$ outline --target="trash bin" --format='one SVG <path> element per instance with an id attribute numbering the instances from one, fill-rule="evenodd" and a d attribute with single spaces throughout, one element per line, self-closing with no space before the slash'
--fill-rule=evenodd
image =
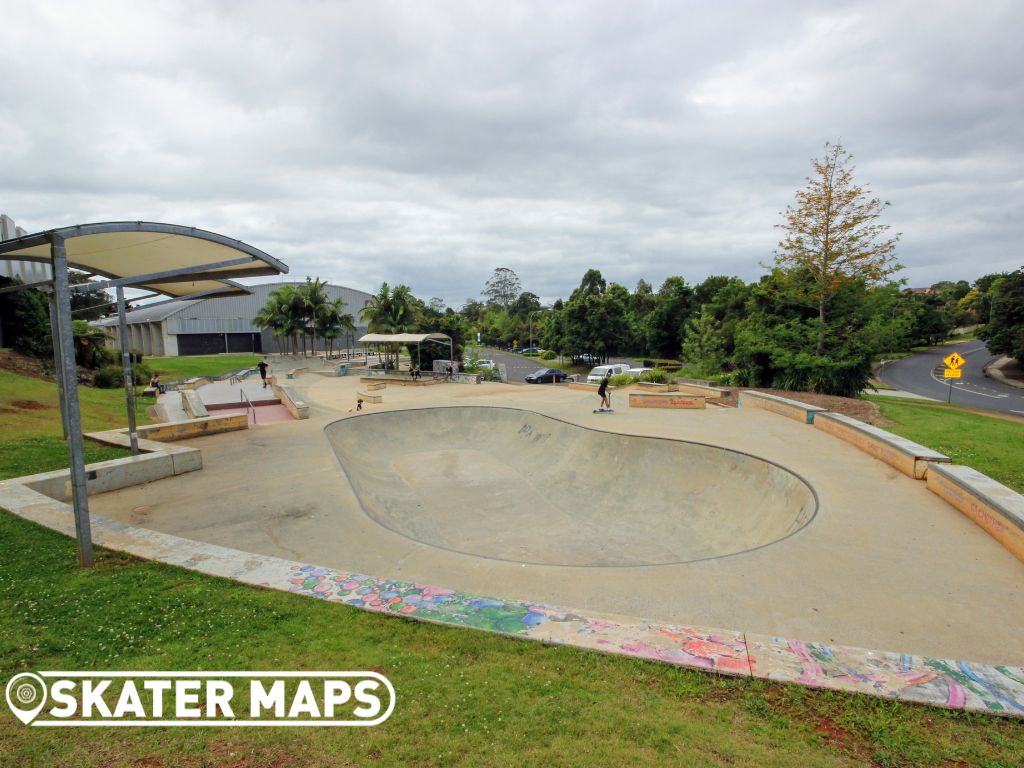
<path id="1" fill-rule="evenodd" d="M 347 365 L 343 364 L 342 365 L 338 365 L 337 370 L 339 376 L 345 376 L 347 372 Z"/>

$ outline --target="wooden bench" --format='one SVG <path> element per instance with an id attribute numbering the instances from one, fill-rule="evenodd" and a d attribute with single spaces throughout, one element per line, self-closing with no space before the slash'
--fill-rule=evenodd
<path id="1" fill-rule="evenodd" d="M 366 403 L 379 404 L 383 402 L 383 394 L 371 394 L 362 392 L 358 392 L 358 397 L 362 399 Z"/>
<path id="2" fill-rule="evenodd" d="M 697 409 L 704 409 L 706 405 L 706 398 L 702 395 L 694 395 L 682 393 L 638 392 L 629 392 L 629 407 L 634 408 Z"/>
<path id="3" fill-rule="evenodd" d="M 816 428 L 833 435 L 855 446 L 913 478 L 922 480 L 929 470 L 929 466 L 936 463 L 950 463 L 950 458 L 933 450 L 879 428 L 844 415 L 830 412 L 823 412 L 816 415 L 814 422 Z"/>
<path id="4" fill-rule="evenodd" d="M 926 476 L 927 488 L 955 507 L 987 532 L 1020 560 L 1024 562 L 1024 496 L 969 467 L 949 464 L 933 464 L 928 469 Z"/>
<path id="5" fill-rule="evenodd" d="M 767 410 L 796 420 L 806 424 L 815 424 L 815 415 L 825 412 L 824 408 L 769 394 L 747 390 L 739 392 L 738 404 L 739 408 L 757 408 Z"/>

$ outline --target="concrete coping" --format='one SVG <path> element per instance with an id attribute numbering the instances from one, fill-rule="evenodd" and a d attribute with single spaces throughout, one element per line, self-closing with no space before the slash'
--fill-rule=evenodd
<path id="1" fill-rule="evenodd" d="M 759 392 L 751 390 L 744 390 L 739 393 L 741 398 L 751 398 L 764 399 L 798 409 L 807 412 L 816 413 L 827 412 L 826 408 L 809 404 L 767 393 Z"/>
<path id="2" fill-rule="evenodd" d="M 942 462 L 947 463 L 951 461 L 949 457 L 931 449 L 877 427 L 842 414 L 826 411 L 816 415 L 817 419 L 829 420 L 837 422 L 883 443 L 903 454 L 913 458 L 930 462 Z"/>
<path id="3" fill-rule="evenodd" d="M 940 475 L 997 511 L 1008 521 L 1024 532 L 1024 497 L 1006 486 L 968 466 L 948 464 L 936 464 L 928 470 Z"/>

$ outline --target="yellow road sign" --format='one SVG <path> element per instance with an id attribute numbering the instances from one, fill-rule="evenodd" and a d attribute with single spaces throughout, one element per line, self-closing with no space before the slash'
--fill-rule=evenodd
<path id="1" fill-rule="evenodd" d="M 962 371 L 957 368 L 945 368 L 944 371 L 944 378 L 949 379 L 957 379 L 962 378 Z"/>
<path id="2" fill-rule="evenodd" d="M 953 352 L 943 360 L 947 368 L 956 369 L 960 368 L 967 361 L 957 353 Z"/>

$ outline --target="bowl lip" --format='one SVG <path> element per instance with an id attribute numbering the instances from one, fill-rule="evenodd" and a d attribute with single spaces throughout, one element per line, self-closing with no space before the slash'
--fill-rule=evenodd
<path id="1" fill-rule="evenodd" d="M 401 414 L 411 412 L 430 412 L 454 409 L 467 410 L 516 412 L 540 417 L 582 430 L 614 436 L 686 444 L 742 456 L 771 466 L 797 479 L 810 493 L 814 503 L 813 509 L 803 524 L 781 537 L 756 546 L 724 554 L 661 563 L 613 564 L 570 564 L 503 558 L 422 541 L 388 525 L 367 509 L 355 487 L 352 477 L 331 444 L 331 453 L 346 479 L 363 514 L 372 522 L 390 532 L 416 544 L 451 553 L 485 560 L 538 567 L 584 569 L 590 568 L 609 569 L 641 569 L 671 567 L 741 556 L 781 543 L 804 531 L 817 517 L 821 504 L 817 490 L 802 474 L 775 461 L 749 452 L 703 442 L 669 437 L 631 434 L 586 426 L 562 418 L 526 408 L 485 405 L 443 405 L 439 406 L 420 406 L 346 415 L 323 425 L 322 429 L 329 442 L 328 428 L 342 425 L 351 420 Z"/>

